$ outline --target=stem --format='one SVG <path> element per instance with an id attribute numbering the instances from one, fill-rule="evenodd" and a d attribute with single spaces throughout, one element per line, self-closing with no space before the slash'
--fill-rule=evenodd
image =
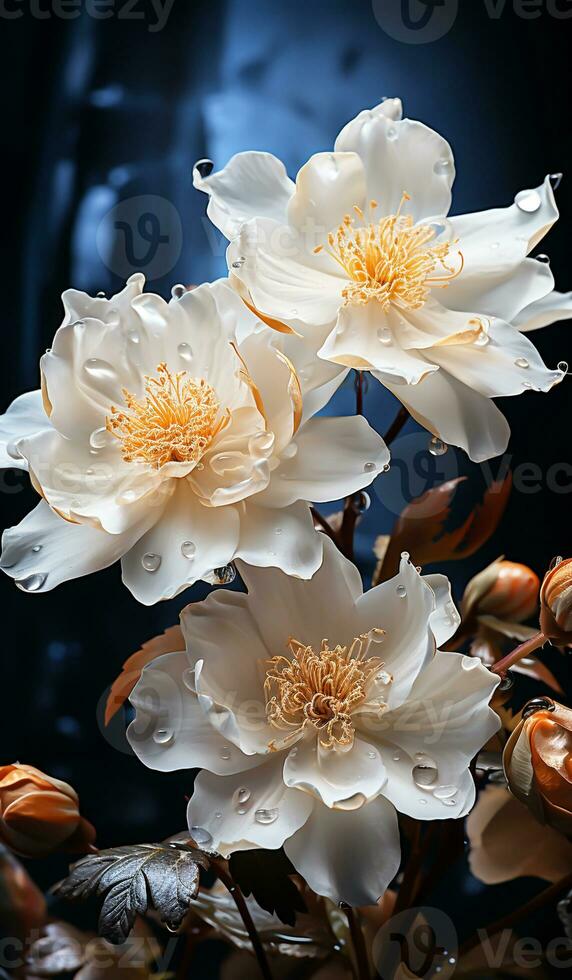
<path id="1" fill-rule="evenodd" d="M 561 893 L 572 886 L 572 872 L 546 889 L 519 909 L 514 912 L 495 921 L 484 928 L 488 936 L 491 937 L 507 928 L 511 928 L 523 919 L 555 900 Z M 459 951 L 459 959 L 481 943 L 481 937 L 477 931 L 462 945 Z"/>
<path id="2" fill-rule="evenodd" d="M 222 860 L 211 858 L 211 867 L 223 885 L 227 888 L 233 899 L 246 929 L 256 957 L 263 980 L 273 980 L 265 951 L 241 890 L 225 867 Z"/>
<path id="3" fill-rule="evenodd" d="M 546 643 L 548 639 L 542 631 L 538 633 L 518 646 L 509 654 L 494 664 L 490 669 L 504 678 L 509 668 L 541 647 Z"/>
<path id="4" fill-rule="evenodd" d="M 354 384 L 356 395 L 356 415 L 363 415 L 364 387 L 364 379 L 362 371 L 356 370 Z"/>
<path id="5" fill-rule="evenodd" d="M 356 962 L 358 980 L 370 980 L 370 971 L 368 957 L 363 932 L 358 919 L 353 908 L 343 902 L 340 907 L 347 916 Z"/>
<path id="6" fill-rule="evenodd" d="M 384 437 L 384 441 L 388 447 L 399 434 L 410 417 L 409 411 L 403 406 L 401 406 L 392 424 L 391 424 Z"/>

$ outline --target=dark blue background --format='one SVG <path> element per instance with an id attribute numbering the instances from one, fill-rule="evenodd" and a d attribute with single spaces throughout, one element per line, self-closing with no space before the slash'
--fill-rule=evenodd
<path id="1" fill-rule="evenodd" d="M 203 5 L 177 0 L 163 31 L 149 30 L 156 20 L 149 4 L 138 3 L 144 20 L 36 17 L 14 0 L 12 9 L 26 11 L 20 19 L 0 18 L 2 89 L 1 159 L 3 170 L 1 291 L 2 339 L 2 407 L 23 390 L 38 385 L 38 356 L 48 347 L 61 318 L 60 293 L 67 286 L 110 293 L 120 285 L 116 258 L 101 258 L 96 230 L 112 206 L 142 194 L 161 195 L 179 214 L 183 235 L 167 273 L 148 287 L 167 296 L 173 282 L 197 283 L 224 273 L 224 247 L 204 218 L 205 197 L 192 189 L 191 170 L 196 159 L 210 156 L 219 169 L 235 151 L 252 148 L 272 151 L 284 160 L 292 176 L 312 152 L 329 148 L 339 128 L 362 108 L 376 104 L 385 95 L 401 95 L 408 114 L 433 126 L 452 142 L 457 162 L 455 213 L 509 204 L 518 190 L 539 184 L 546 173 L 570 169 L 570 52 L 572 21 L 543 14 L 535 21 L 519 18 L 508 1 L 501 16 L 490 19 L 483 0 L 463 4 L 451 32 L 434 44 L 401 44 L 382 31 L 367 0 L 300 0 L 279 4 L 266 0 L 213 0 Z M 158 607 L 146 610 L 121 586 L 118 567 L 39 596 L 22 595 L 8 578 L 0 580 L 2 608 L 2 762 L 24 760 L 73 783 L 80 793 L 84 811 L 97 826 L 100 846 L 163 837 L 183 827 L 190 774 L 159 775 L 147 771 L 127 752 L 120 721 L 105 735 L 101 725 L 101 699 L 125 659 L 139 644 L 176 620 L 178 611 L 189 599 L 206 593 L 203 587 Z M 572 493 L 514 493 L 502 528 L 480 556 L 449 568 L 458 595 L 470 573 L 501 553 L 529 563 L 541 574 L 554 553 L 570 553 Z M 536 462 L 545 473 L 553 462 L 572 461 L 570 450 L 570 389 L 567 381 L 548 396 L 529 394 L 502 404 L 513 426 L 512 463 Z M 572 180 L 565 179 L 557 195 L 563 218 L 541 250 L 549 252 L 559 288 L 571 288 Z M 482 492 L 489 473 L 452 452 L 437 464 L 432 480 L 462 472 L 471 476 L 456 502 L 463 513 Z M 389 509 L 375 499 L 359 531 L 360 559 L 369 566 L 374 535 L 390 530 L 400 498 L 393 491 Z M 8 475 L 2 485 L 3 527 L 16 523 L 36 502 L 23 477 Z M 566 322 L 534 337 L 551 367 L 571 353 Z M 386 429 L 398 406 L 374 383 L 366 397 L 366 415 L 381 432 Z M 354 410 L 350 384 L 336 396 L 336 412 Z M 64 865 L 48 865 L 37 872 L 53 880 Z"/>

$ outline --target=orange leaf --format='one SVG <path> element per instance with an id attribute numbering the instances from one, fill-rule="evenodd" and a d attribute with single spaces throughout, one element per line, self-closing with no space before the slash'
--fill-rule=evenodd
<path id="1" fill-rule="evenodd" d="M 404 551 L 410 552 L 414 564 L 422 565 L 465 558 L 476 552 L 494 533 L 505 510 L 512 485 L 512 477 L 510 472 L 504 480 L 495 481 L 486 490 L 481 504 L 477 505 L 460 526 L 452 530 L 444 530 L 451 512 L 452 501 L 457 487 L 467 477 L 459 477 L 426 491 L 422 496 L 412 501 L 405 507 L 396 523 L 376 581 L 381 581 L 397 573 L 400 554 Z"/>
<path id="2" fill-rule="evenodd" d="M 185 651 L 185 644 L 180 626 L 175 625 L 168 628 L 163 634 L 148 641 L 142 645 L 141 649 L 129 657 L 123 665 L 122 672 L 112 684 L 106 703 L 104 722 L 107 726 L 128 698 L 140 677 L 143 668 L 154 659 L 166 653 Z"/>

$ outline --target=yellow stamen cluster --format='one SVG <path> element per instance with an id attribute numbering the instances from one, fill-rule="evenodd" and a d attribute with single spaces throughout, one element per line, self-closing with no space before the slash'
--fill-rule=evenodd
<path id="1" fill-rule="evenodd" d="M 352 712 L 366 701 L 370 682 L 384 667 L 383 661 L 377 657 L 367 657 L 370 641 L 378 642 L 383 639 L 383 630 L 375 629 L 355 639 L 350 646 L 330 647 L 328 640 L 324 639 L 318 652 L 292 638 L 287 642 L 291 656 L 276 656 L 267 662 L 265 686 L 267 720 L 275 727 L 289 732 L 288 739 L 295 738 L 311 725 L 317 730 L 322 745 L 327 748 L 352 746 L 355 730 L 352 720 Z M 392 677 L 384 672 L 384 683 L 391 683 Z M 274 750 L 277 744 L 273 741 L 269 747 Z"/>
<path id="2" fill-rule="evenodd" d="M 145 398 L 139 399 L 123 388 L 126 410 L 112 406 L 111 415 L 106 421 L 106 428 L 121 441 L 124 461 L 145 461 L 157 469 L 172 461 L 198 463 L 215 435 L 228 421 L 228 414 L 219 415 L 220 405 L 214 389 L 203 379 L 192 379 L 185 371 L 172 374 L 164 362 L 157 366 L 157 377 L 145 376 Z"/>
<path id="3" fill-rule="evenodd" d="M 426 303 L 431 287 L 444 287 L 461 273 L 464 263 L 463 254 L 459 251 L 460 265 L 454 269 L 447 261 L 452 247 L 450 242 L 430 245 L 436 236 L 436 229 L 428 225 L 414 225 L 412 216 L 401 214 L 404 203 L 410 200 L 409 195 L 404 194 L 397 214 L 367 222 L 361 208 L 355 206 L 354 211 L 360 223 L 357 227 L 355 217 L 346 215 L 337 230 L 329 234 L 327 251 L 342 268 L 350 281 L 342 293 L 346 303 L 364 304 L 373 299 L 380 303 L 385 311 L 392 304 L 402 308 L 419 309 Z M 378 205 L 376 201 L 370 201 L 370 215 L 372 219 Z M 314 248 L 315 253 L 322 252 L 324 245 Z"/>

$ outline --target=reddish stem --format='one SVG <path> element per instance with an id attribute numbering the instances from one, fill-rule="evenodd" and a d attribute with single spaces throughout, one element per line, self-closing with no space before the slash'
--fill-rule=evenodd
<path id="1" fill-rule="evenodd" d="M 510 653 L 494 664 L 491 668 L 492 671 L 504 677 L 509 669 L 521 660 L 533 653 L 547 642 L 548 639 L 543 632 L 540 632 L 518 646 Z"/>

